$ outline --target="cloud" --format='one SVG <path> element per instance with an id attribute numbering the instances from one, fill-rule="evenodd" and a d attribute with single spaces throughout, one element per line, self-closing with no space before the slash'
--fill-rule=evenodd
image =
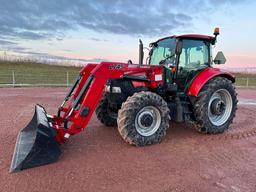
<path id="1" fill-rule="evenodd" d="M 19 32 L 15 34 L 19 36 L 18 37 L 22 38 L 23 39 L 29 39 L 33 40 L 44 39 L 47 35 L 45 34 L 33 32 L 27 31 L 23 31 L 25 32 Z"/>
<path id="2" fill-rule="evenodd" d="M 88 39 L 94 41 L 99 42 L 107 42 L 107 40 L 105 39 L 103 39 L 92 37 Z"/>
<path id="3" fill-rule="evenodd" d="M 19 56 L 17 57 L 12 57 L 15 58 L 21 59 L 27 57 L 33 60 L 38 61 L 38 62 L 43 61 L 43 63 L 58 62 L 64 61 L 77 62 L 96 62 L 98 63 L 103 61 L 107 61 L 106 59 L 100 58 L 84 59 L 61 56 L 58 56 L 47 53 L 31 51 L 28 49 L 17 47 L 19 48 L 14 48 L 14 50 L 17 55 L 18 52 Z"/>
<path id="4" fill-rule="evenodd" d="M 61 39 L 59 36 L 63 37 L 66 31 L 71 30 L 75 30 L 80 27 L 103 33 L 108 33 L 134 35 L 142 35 L 149 36 L 166 34 L 178 29 L 190 26 L 193 21 L 193 17 L 200 14 L 207 9 L 219 8 L 223 5 L 238 3 L 241 1 L 235 0 L 195 0 L 190 2 L 183 0 L 156 0 L 154 1 L 142 0 L 76 0 L 72 1 L 68 0 L 55 0 L 51 1 L 39 0 L 0 0 L 0 10 L 1 14 L 0 21 L 0 37 L 10 37 L 16 39 L 26 39 L 37 40 L 50 38 Z"/>
<path id="5" fill-rule="evenodd" d="M 60 37 L 57 37 L 56 40 L 61 41 L 64 39 Z"/>
<path id="6" fill-rule="evenodd" d="M 210 17 L 210 13 L 221 9 L 226 8 L 242 2 L 239 0 L 195 0 L 191 1 L 183 0 L 156 0 L 152 1 L 146 0 L 56 0 L 49 1 L 41 0 L 0 0 L 0 50 L 14 52 L 40 58 L 50 58 L 67 60 L 66 57 L 55 56 L 47 53 L 40 53 L 25 47 L 21 47 L 21 43 L 28 40 L 38 41 L 39 44 L 42 40 L 49 40 L 48 45 L 53 45 L 57 41 L 61 41 L 67 39 L 70 31 L 79 31 L 81 28 L 101 33 L 102 37 L 92 35 L 86 39 L 97 42 L 106 42 L 105 34 L 112 34 L 149 37 L 156 36 L 163 36 L 171 34 L 176 31 L 183 31 L 189 29 L 193 26 L 195 19 Z M 101 61 L 101 58 L 89 60 L 81 60 L 84 61 Z M 71 49 L 65 52 L 72 52 Z"/>
<path id="7" fill-rule="evenodd" d="M 181 13 L 173 9 L 164 10 L 163 4 L 171 2 L 169 1 L 163 1 L 157 0 L 153 2 L 149 2 L 145 0 L 135 1 L 129 1 L 125 0 L 121 1 L 106 1 L 100 0 L 98 1 L 87 1 L 87 5 L 86 10 L 77 9 L 77 14 L 74 15 L 74 19 L 79 26 L 96 31 L 104 33 L 104 32 L 111 33 L 119 34 L 136 35 L 142 35 L 151 36 L 153 35 L 167 33 L 176 28 L 184 26 L 190 23 L 192 17 L 187 14 Z"/>
<path id="8" fill-rule="evenodd" d="M 17 45 L 17 43 L 10 41 L 0 39 L 0 46 L 11 46 L 9 45 L 13 46 L 11 45 Z"/>

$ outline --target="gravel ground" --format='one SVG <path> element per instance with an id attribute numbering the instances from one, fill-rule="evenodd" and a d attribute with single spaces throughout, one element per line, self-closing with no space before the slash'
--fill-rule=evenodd
<path id="1" fill-rule="evenodd" d="M 140 148 L 128 145 L 120 137 L 117 130 L 105 127 L 98 122 L 94 115 L 85 132 L 75 136 L 67 143 L 62 146 L 62 155 L 58 162 L 48 165 L 26 170 L 18 173 L 10 174 L 9 169 L 17 135 L 19 131 L 29 122 L 34 112 L 34 105 L 38 103 L 43 105 L 49 114 L 54 114 L 67 91 L 65 88 L 1 88 L 0 93 L 0 167 L 0 189 L 5 192 L 50 191 L 143 191 L 165 192 L 170 191 L 218 191 L 251 192 L 256 191 L 256 120 L 255 116 L 256 110 L 256 90 L 239 89 L 239 106 L 235 120 L 228 131 L 220 135 L 205 135 L 197 133 L 190 125 L 172 123 L 165 139 L 161 144 Z"/>

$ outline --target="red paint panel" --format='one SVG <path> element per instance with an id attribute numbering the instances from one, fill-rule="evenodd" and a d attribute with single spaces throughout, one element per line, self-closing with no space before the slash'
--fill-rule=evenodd
<path id="1" fill-rule="evenodd" d="M 198 39 L 202 39 L 209 40 L 210 41 L 215 39 L 215 37 L 211 36 L 202 35 L 198 34 L 187 34 L 185 35 L 181 35 L 176 37 L 179 38 L 187 38 Z"/>
<path id="2" fill-rule="evenodd" d="M 201 89 L 204 85 L 206 83 L 211 79 L 217 76 L 223 76 L 229 79 L 233 82 L 235 81 L 235 77 L 230 73 L 216 68 L 208 67 L 198 74 L 198 75 L 193 81 L 188 90 L 187 94 L 190 96 L 197 96 Z"/>
<path id="3" fill-rule="evenodd" d="M 146 87 L 146 83 L 145 82 L 133 81 L 132 80 L 133 87 L 137 88 L 140 87 Z"/>

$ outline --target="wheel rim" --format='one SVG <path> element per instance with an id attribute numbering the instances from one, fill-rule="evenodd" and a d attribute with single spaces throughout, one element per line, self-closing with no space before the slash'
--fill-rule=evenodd
<path id="1" fill-rule="evenodd" d="M 147 106 L 143 108 L 137 113 L 135 120 L 135 127 L 138 133 L 143 136 L 150 136 L 154 134 L 158 129 L 160 127 L 161 121 L 161 116 L 160 112 L 156 107 L 152 106 Z"/>
<path id="2" fill-rule="evenodd" d="M 215 92 L 212 95 L 208 104 L 208 115 L 209 119 L 213 125 L 218 126 L 220 126 L 224 124 L 229 118 L 231 114 L 233 105 L 231 94 L 225 89 L 220 89 Z"/>

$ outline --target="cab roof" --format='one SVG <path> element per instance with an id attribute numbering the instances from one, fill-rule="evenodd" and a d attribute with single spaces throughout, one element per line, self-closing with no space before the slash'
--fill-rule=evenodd
<path id="1" fill-rule="evenodd" d="M 215 41 L 215 37 L 213 36 L 209 36 L 197 34 L 187 34 L 183 35 L 180 35 L 176 36 L 176 35 L 165 37 L 158 40 L 158 41 L 169 38 L 173 38 L 188 39 L 198 39 L 207 41 L 211 42 Z"/>

